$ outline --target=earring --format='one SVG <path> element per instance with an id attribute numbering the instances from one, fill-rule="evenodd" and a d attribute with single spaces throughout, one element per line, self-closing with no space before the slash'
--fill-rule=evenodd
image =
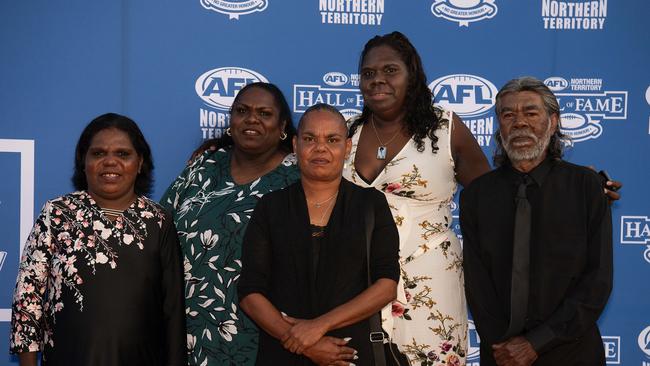
<path id="1" fill-rule="evenodd" d="M 285 131 L 282 131 L 281 136 L 280 134 L 280 139 L 283 140 L 285 140 L 287 137 L 287 135 Z"/>
<path id="2" fill-rule="evenodd" d="M 225 132 L 228 136 L 232 136 L 230 127 L 228 127 L 225 131 Z"/>

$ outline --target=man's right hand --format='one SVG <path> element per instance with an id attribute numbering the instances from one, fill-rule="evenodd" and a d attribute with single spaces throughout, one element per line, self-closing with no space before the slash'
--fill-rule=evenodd
<path id="1" fill-rule="evenodd" d="M 307 357 L 313 362 L 319 365 L 324 365 L 345 366 L 354 365 L 351 361 L 358 358 L 356 355 L 357 351 L 352 348 L 346 346 L 348 341 L 338 338 L 328 336 L 324 336 L 312 346 L 306 349 L 302 354 Z"/>

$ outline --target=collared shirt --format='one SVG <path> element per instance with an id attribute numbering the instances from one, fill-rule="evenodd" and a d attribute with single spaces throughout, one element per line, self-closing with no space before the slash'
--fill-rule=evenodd
<path id="1" fill-rule="evenodd" d="M 530 272 L 529 297 L 524 334 L 540 356 L 563 344 L 575 342 L 589 332 L 597 331 L 595 324 L 607 302 L 612 286 L 612 241 L 611 212 L 602 188 L 602 181 L 598 175 L 589 169 L 558 160 L 547 159 L 527 174 L 534 181 L 527 187 L 527 195 L 532 211 L 530 248 Z M 482 344 L 482 351 L 495 343 L 502 342 L 509 323 L 514 221 L 517 189 L 524 174 L 516 170 L 510 165 L 505 165 L 474 181 L 461 195 L 461 213 L 460 218 L 464 244 L 464 265 L 467 297 Z"/>

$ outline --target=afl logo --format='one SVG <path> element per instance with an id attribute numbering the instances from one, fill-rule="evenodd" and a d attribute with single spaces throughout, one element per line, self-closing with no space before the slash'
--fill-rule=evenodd
<path id="1" fill-rule="evenodd" d="M 266 78 L 260 74 L 252 70 L 236 67 L 224 67 L 207 71 L 198 78 L 195 84 L 195 89 L 198 96 L 207 104 L 215 108 L 228 111 L 237 93 L 246 85 L 255 82 L 269 82 Z"/>
<path id="2" fill-rule="evenodd" d="M 461 117 L 474 117 L 485 114 L 494 106 L 497 90 L 493 83 L 481 77 L 467 74 L 454 74 L 439 78 L 432 82 L 429 86 L 434 96 L 434 101 L 443 106 L 452 110 Z"/>
<path id="3" fill-rule="evenodd" d="M 339 72 L 329 72 L 323 76 L 323 79 L 324 83 L 330 86 L 337 87 L 345 85 L 348 81 L 348 77 L 344 74 Z"/>
<path id="4" fill-rule="evenodd" d="M 646 354 L 646 356 L 650 357 L 650 326 L 648 326 L 639 334 L 638 341 L 638 345 L 642 352 Z"/>
<path id="5" fill-rule="evenodd" d="M 550 77 L 545 80 L 544 83 L 551 91 L 555 92 L 563 90 L 567 88 L 568 87 L 568 83 L 566 79 L 559 77 Z"/>
<path id="6" fill-rule="evenodd" d="M 263 11 L 267 8 L 268 4 L 267 0 L 242 0 L 238 1 L 228 0 L 200 0 L 201 5 L 206 9 L 214 11 L 219 13 L 228 15 L 230 19 L 239 19 L 239 16 Z"/>

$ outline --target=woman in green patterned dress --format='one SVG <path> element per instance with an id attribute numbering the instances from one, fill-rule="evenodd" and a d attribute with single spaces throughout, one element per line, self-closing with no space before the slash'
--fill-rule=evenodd
<path id="1" fill-rule="evenodd" d="M 254 365 L 257 352 L 258 332 L 253 322 L 240 310 L 236 287 L 241 269 L 241 254 L 242 238 L 253 210 L 260 197 L 269 192 L 283 188 L 298 180 L 299 174 L 291 144 L 295 132 L 289 107 L 282 93 L 275 85 L 267 83 L 254 83 L 246 86 L 237 94 L 230 111 L 230 126 L 223 137 L 205 142 L 197 151 L 203 152 L 191 162 L 169 187 L 160 202 L 172 212 L 178 232 L 184 259 L 188 359 L 190 365 L 214 366 L 219 365 Z"/>

